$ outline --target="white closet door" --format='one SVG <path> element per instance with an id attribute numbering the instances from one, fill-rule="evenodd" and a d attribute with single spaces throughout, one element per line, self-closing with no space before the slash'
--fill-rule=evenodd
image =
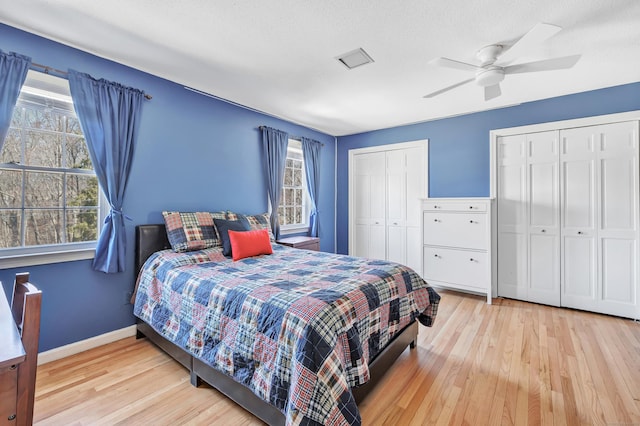
<path id="1" fill-rule="evenodd" d="M 391 150 L 386 153 L 387 169 L 387 259 L 393 261 L 407 265 L 416 271 L 420 271 L 422 262 L 420 225 L 421 217 L 421 198 L 425 195 L 424 162 L 425 157 L 423 148 L 407 148 L 399 150 Z"/>
<path id="2" fill-rule="evenodd" d="M 597 172 L 596 168 L 597 156 L 597 136 L 592 126 L 561 131 L 561 194 L 563 202 L 561 207 L 562 239 L 561 301 L 563 306 L 591 310 L 595 310 L 597 306 L 596 298 L 597 284 L 597 231 L 596 227 L 597 201 Z"/>
<path id="3" fill-rule="evenodd" d="M 568 155 L 563 155 L 563 188 L 566 200 L 563 215 L 563 250 L 564 260 L 562 302 L 564 306 L 629 317 L 635 316 L 637 307 L 638 277 L 638 135 L 638 122 L 624 122 L 562 131 L 563 143 Z"/>
<path id="4" fill-rule="evenodd" d="M 527 192 L 526 181 L 527 169 L 526 140 L 525 135 L 499 137 L 497 141 L 498 168 L 497 195 L 497 215 L 498 219 L 497 240 L 497 264 L 498 296 L 518 299 L 527 300 L 527 271 L 528 259 L 526 209 L 527 203 Z"/>
<path id="5" fill-rule="evenodd" d="M 637 138 L 638 126 L 636 122 L 623 122 L 598 127 L 598 171 L 601 183 L 599 187 L 601 192 L 599 200 L 598 240 L 599 256 L 601 260 L 599 273 L 598 312 L 633 317 L 637 305 L 638 277 L 637 265 L 638 253 L 638 153 Z"/>
<path id="6" fill-rule="evenodd" d="M 387 259 L 385 250 L 386 244 L 385 215 L 386 206 L 385 195 L 385 152 L 375 152 L 373 153 L 365 153 L 355 156 L 355 218 L 356 234 L 355 255 L 357 256 L 380 259 Z"/>
<path id="7" fill-rule="evenodd" d="M 386 152 L 387 208 L 387 259 L 396 262 L 406 264 L 406 246 L 407 236 L 406 227 L 407 197 L 406 190 L 407 186 L 406 165 L 406 159 L 405 150 L 394 150 Z"/>
<path id="8" fill-rule="evenodd" d="M 530 134 L 526 136 L 527 149 L 528 235 L 528 293 L 527 300 L 534 302 L 560 306 L 560 270 L 559 179 L 558 168 L 559 148 L 558 131 L 550 131 Z"/>
<path id="9" fill-rule="evenodd" d="M 498 295 L 513 298 L 558 306 L 560 302 L 559 220 L 558 131 L 528 134 L 498 138 L 498 158 L 499 170 L 498 193 Z"/>
<path id="10" fill-rule="evenodd" d="M 426 179 L 425 174 L 426 168 L 426 154 L 423 147 L 405 149 L 406 179 L 406 215 L 405 219 L 406 233 L 406 259 L 404 264 L 420 273 L 422 270 L 422 236 L 421 230 L 422 216 L 422 198 L 426 196 Z"/>

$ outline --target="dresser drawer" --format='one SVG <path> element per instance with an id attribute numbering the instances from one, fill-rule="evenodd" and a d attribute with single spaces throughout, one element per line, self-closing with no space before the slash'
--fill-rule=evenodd
<path id="1" fill-rule="evenodd" d="M 437 245 L 475 249 L 488 250 L 488 246 L 490 239 L 487 223 L 489 219 L 487 215 L 482 213 L 458 213 L 425 211 L 423 214 L 423 243 L 427 245 Z"/>
<path id="2" fill-rule="evenodd" d="M 458 284 L 469 287 L 474 287 L 486 293 L 488 286 L 488 272 L 490 267 L 487 253 L 462 250 L 439 248 L 425 246 L 423 250 L 424 260 L 423 258 L 424 278 L 427 282 L 431 281 L 435 281 L 454 284 Z"/>
<path id="3" fill-rule="evenodd" d="M 444 201 L 437 201 L 424 201 L 422 205 L 424 210 L 429 211 L 449 211 L 472 212 L 487 212 L 487 204 L 484 202 L 476 202 L 472 201 L 464 202 L 455 202 L 443 200 Z"/>

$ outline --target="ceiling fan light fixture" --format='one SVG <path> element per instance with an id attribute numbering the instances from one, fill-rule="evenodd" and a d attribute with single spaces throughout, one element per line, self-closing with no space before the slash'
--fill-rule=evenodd
<path id="1" fill-rule="evenodd" d="M 492 86 L 499 83 L 504 80 L 505 73 L 503 69 L 499 67 L 493 67 L 495 68 L 482 69 L 477 72 L 475 81 L 479 86 L 485 87 Z"/>

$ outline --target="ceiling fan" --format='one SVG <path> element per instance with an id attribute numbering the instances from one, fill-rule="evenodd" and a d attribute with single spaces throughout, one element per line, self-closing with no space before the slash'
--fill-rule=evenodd
<path id="1" fill-rule="evenodd" d="M 497 44 L 484 47 L 477 52 L 476 56 L 480 62 L 480 66 L 447 58 L 437 58 L 429 62 L 433 65 L 456 69 L 475 72 L 475 76 L 447 87 L 425 95 L 424 98 L 430 98 L 438 95 L 473 81 L 484 88 L 485 102 L 501 95 L 500 82 L 504 80 L 505 75 L 512 74 L 567 69 L 575 65 L 579 59 L 581 55 L 566 56 L 526 63 L 510 65 L 516 58 L 527 52 L 531 48 L 558 33 L 562 28 L 558 26 L 544 23 L 540 23 L 535 26 L 510 47 Z"/>

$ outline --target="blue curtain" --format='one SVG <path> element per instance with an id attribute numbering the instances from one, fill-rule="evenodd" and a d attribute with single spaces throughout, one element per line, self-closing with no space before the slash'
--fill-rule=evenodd
<path id="1" fill-rule="evenodd" d="M 80 122 L 98 180 L 110 204 L 110 213 L 106 218 L 97 245 L 93 266 L 94 270 L 110 273 L 125 271 L 126 238 L 124 222 L 125 217 L 122 211 L 123 200 L 131 165 L 144 92 L 102 79 L 97 80 L 86 74 L 69 69 L 69 84 L 75 110 Z"/>
<path id="2" fill-rule="evenodd" d="M 320 165 L 320 151 L 322 144 L 312 139 L 301 137 L 302 148 L 303 152 L 308 193 L 311 201 L 309 236 L 318 237 L 319 218 L 318 203 L 319 187 L 320 179 L 319 175 Z"/>
<path id="3" fill-rule="evenodd" d="M 281 196 L 281 192 L 283 184 L 284 170 L 287 156 L 288 138 L 288 133 L 268 127 L 262 126 L 263 154 L 267 183 L 268 194 L 272 209 L 271 216 L 271 226 L 276 239 L 279 238 L 280 228 L 278 218 L 278 208 Z"/>
<path id="4" fill-rule="evenodd" d="M 0 150 L 1 150 L 10 125 L 14 109 L 21 89 L 24 83 L 31 61 L 29 57 L 11 52 L 6 54 L 0 49 Z"/>

